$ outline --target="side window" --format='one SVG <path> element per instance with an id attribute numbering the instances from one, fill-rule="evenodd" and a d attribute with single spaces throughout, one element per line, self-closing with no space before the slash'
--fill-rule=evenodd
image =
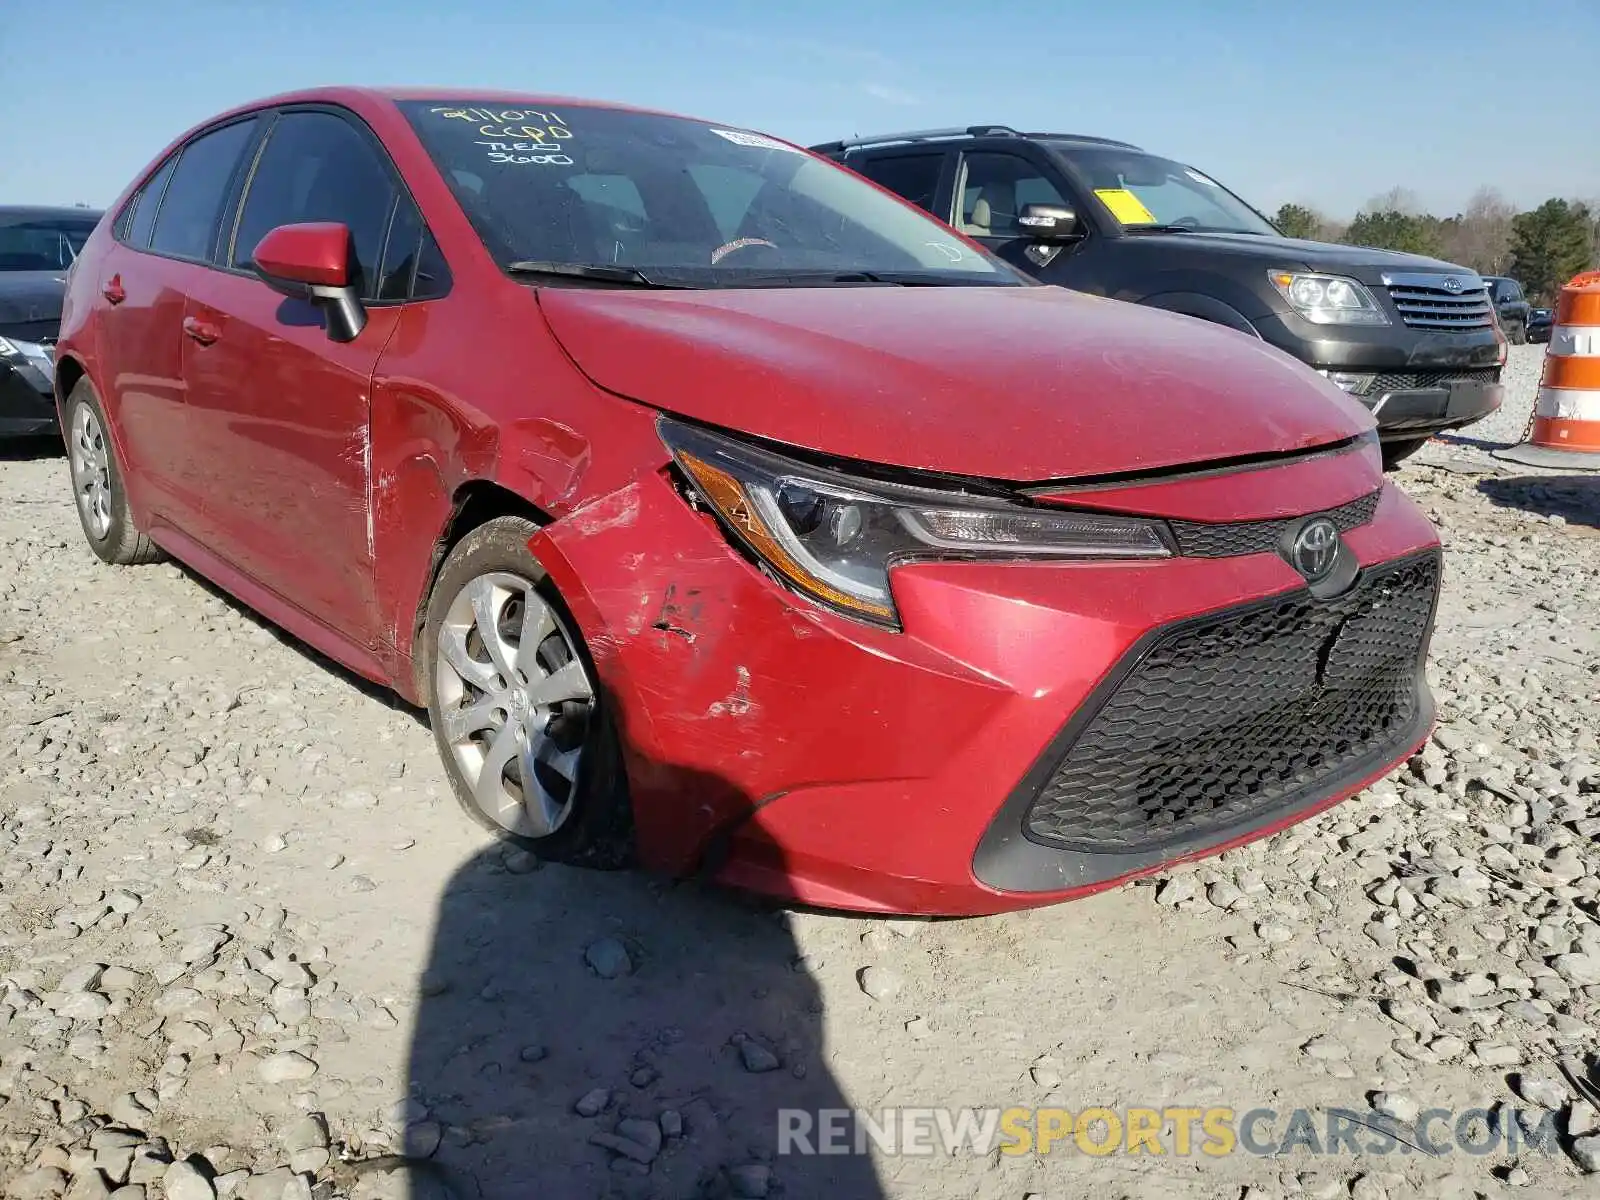
<path id="1" fill-rule="evenodd" d="M 419 257 L 412 298 L 418 300 L 435 298 L 448 293 L 452 278 L 446 262 L 430 231 L 425 230 Z"/>
<path id="2" fill-rule="evenodd" d="M 402 197 L 394 212 L 389 228 L 378 279 L 374 292 L 375 298 L 381 301 L 404 301 L 411 297 L 423 231 L 420 213 L 409 197 Z"/>
<path id="3" fill-rule="evenodd" d="M 449 289 L 451 278 L 442 256 L 415 203 L 408 195 L 401 195 L 390 224 L 375 294 L 378 301 L 399 301 L 429 299 L 444 295 Z"/>
<path id="4" fill-rule="evenodd" d="M 398 187 L 376 148 L 350 121 L 329 112 L 291 112 L 281 115 L 271 129 L 242 205 L 230 260 L 235 267 L 250 267 L 254 249 L 269 230 L 284 224 L 321 221 L 342 223 L 351 230 L 356 262 L 353 283 L 364 298 L 372 298 L 379 281 L 379 260 Z"/>
<path id="5" fill-rule="evenodd" d="M 935 201 L 944 155 L 942 151 L 934 153 L 918 153 L 874 157 L 864 162 L 853 162 L 847 157 L 843 163 L 859 173 L 935 215 Z"/>
<path id="6" fill-rule="evenodd" d="M 214 244 L 217 224 L 231 180 L 244 148 L 250 143 L 256 121 L 243 120 L 205 134 L 190 142 L 181 152 L 155 216 L 155 222 L 149 244 L 150 250 L 201 261 L 210 257 Z M 136 211 L 134 225 L 139 224 L 139 215 Z"/>
<path id="7" fill-rule="evenodd" d="M 161 167 L 132 197 L 120 217 L 116 231 L 117 238 L 138 249 L 147 249 L 159 205 L 176 161 L 175 156 L 169 158 Z"/>
<path id="8" fill-rule="evenodd" d="M 1017 236 L 1016 218 L 1026 204 L 1069 205 L 1056 186 L 1034 165 L 1020 156 L 1000 153 L 976 153 L 965 156 L 957 224 L 962 232 L 978 237 L 1008 238 Z"/>

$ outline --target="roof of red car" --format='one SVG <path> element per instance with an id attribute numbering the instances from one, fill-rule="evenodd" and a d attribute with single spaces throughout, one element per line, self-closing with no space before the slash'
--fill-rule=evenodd
<path id="1" fill-rule="evenodd" d="M 361 101 L 471 101 L 475 103 L 512 104 L 522 107 L 600 107 L 669 116 L 678 114 L 607 100 L 469 87 L 389 87 L 333 85 L 289 92 L 259 98 L 238 106 L 232 111 L 242 111 L 273 105 L 322 101 L 348 104 Z"/>

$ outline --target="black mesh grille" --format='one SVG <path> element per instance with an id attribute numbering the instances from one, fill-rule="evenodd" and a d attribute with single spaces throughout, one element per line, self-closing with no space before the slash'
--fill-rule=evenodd
<path id="1" fill-rule="evenodd" d="M 1306 519 L 1301 516 L 1287 519 L 1226 523 L 1170 522 L 1181 554 L 1190 557 L 1228 557 L 1273 551 L 1288 528 Z M 1371 521 L 1379 504 L 1380 492 L 1375 492 L 1318 515 L 1331 519 L 1343 533 Z"/>
<path id="2" fill-rule="evenodd" d="M 1367 570 L 1353 591 L 1327 602 L 1302 593 L 1178 626 L 1148 649 L 1078 735 L 1028 811 L 1024 828 L 1033 839 L 1082 852 L 1133 852 L 1262 817 L 1293 803 L 1369 755 L 1397 747 L 1417 719 L 1419 675 L 1439 580 L 1439 558 L 1430 554 Z"/>
<path id="3" fill-rule="evenodd" d="M 1378 374 L 1370 385 L 1361 391 L 1361 395 L 1380 396 L 1394 391 L 1440 388 L 1457 381 L 1469 381 L 1490 383 L 1499 382 L 1500 367 L 1442 369 Z"/>

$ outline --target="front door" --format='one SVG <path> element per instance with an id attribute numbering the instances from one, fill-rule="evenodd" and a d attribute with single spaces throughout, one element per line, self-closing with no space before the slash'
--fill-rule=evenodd
<path id="1" fill-rule="evenodd" d="M 378 635 L 374 589 L 370 435 L 371 384 L 377 361 L 396 324 L 399 309 L 374 303 L 361 333 L 345 344 L 328 337 L 321 310 L 307 302 L 284 298 L 250 273 L 251 255 L 263 236 L 278 225 L 333 220 L 351 229 L 356 286 L 366 300 L 375 300 L 384 240 L 401 191 L 392 167 L 372 136 L 350 116 L 327 108 L 283 111 L 274 121 L 239 209 L 223 271 L 212 272 L 190 291 L 184 322 L 184 372 L 193 440 L 200 451 L 194 469 L 204 476 L 206 543 L 240 570 L 320 622 L 362 646 L 376 646 Z"/>
<path id="2" fill-rule="evenodd" d="M 956 227 L 1014 266 L 1048 283 L 1077 287 L 1075 266 L 1089 248 L 1087 242 L 1066 245 L 1053 255 L 1044 268 L 1026 251 L 1032 243 L 1020 236 L 1017 219 L 1024 206 L 1035 203 L 1061 206 L 1077 211 L 1081 225 L 1087 229 L 1088 215 L 1064 179 L 1057 173 L 1020 154 L 1000 152 L 979 152 L 964 154 L 957 179 L 954 213 Z"/>

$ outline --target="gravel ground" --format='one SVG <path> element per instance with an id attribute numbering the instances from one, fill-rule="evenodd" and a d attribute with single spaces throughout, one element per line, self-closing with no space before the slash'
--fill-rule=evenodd
<path id="1" fill-rule="evenodd" d="M 1600 1150 L 1594 1058 L 1600 1011 L 1600 635 L 1600 477 L 1554 477 L 1496 462 L 1480 443 L 1516 442 L 1525 422 L 1542 348 L 1514 349 L 1508 410 L 1459 438 L 1430 444 L 1399 476 L 1441 525 L 1449 550 L 1432 671 L 1442 722 L 1424 753 L 1358 798 L 1270 840 L 1174 874 L 1066 906 L 983 920 L 916 923 L 773 911 L 700 887 L 547 866 L 490 844 L 453 808 L 420 717 L 289 642 L 176 566 L 107 570 L 85 550 L 65 495 L 65 463 L 46 448 L 0 451 L 0 1188 L 6 1196 L 191 1200 L 353 1196 L 986 1198 L 1562 1197 L 1592 1194 Z M 1032 1105 L 1350 1110 L 1366 1121 L 1415 1121 L 1419 1109 L 1482 1110 L 1465 1128 L 1497 1131 L 1490 1153 L 1372 1152 L 1091 1156 L 1063 1141 L 1053 1154 L 777 1156 L 776 1108 Z M 1508 1149 L 1514 1109 L 1555 1113 L 1556 1149 Z"/>

